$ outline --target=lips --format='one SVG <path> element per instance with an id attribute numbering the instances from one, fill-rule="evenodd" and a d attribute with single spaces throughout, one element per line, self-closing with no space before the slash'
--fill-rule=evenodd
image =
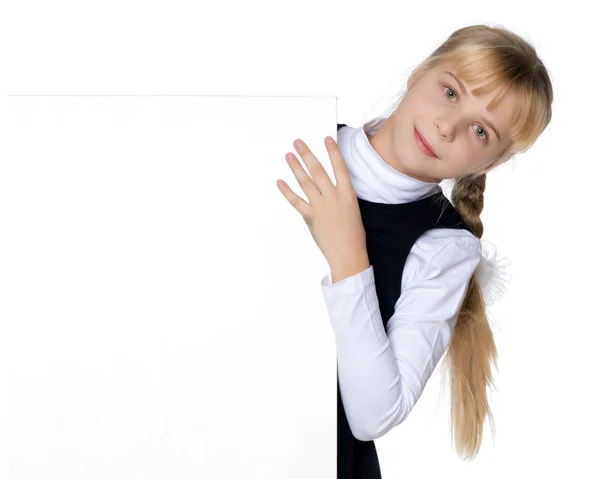
<path id="1" fill-rule="evenodd" d="M 417 143 L 421 142 L 424 147 L 426 153 L 433 157 L 438 158 L 432 148 L 421 135 L 416 128 L 415 126 L 414 129 L 414 133 L 415 139 Z"/>

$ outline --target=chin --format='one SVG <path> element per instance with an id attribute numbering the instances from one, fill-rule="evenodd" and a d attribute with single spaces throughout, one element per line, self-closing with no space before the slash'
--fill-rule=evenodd
<path id="1" fill-rule="evenodd" d="M 396 170 L 403 174 L 422 181 L 431 182 L 433 181 L 424 178 L 430 178 L 433 172 L 423 169 L 423 161 L 419 158 L 413 161 L 414 155 L 408 155 L 408 158 L 411 158 L 411 161 L 405 161 L 401 160 L 402 156 L 396 156 L 396 163 L 394 167 Z"/>

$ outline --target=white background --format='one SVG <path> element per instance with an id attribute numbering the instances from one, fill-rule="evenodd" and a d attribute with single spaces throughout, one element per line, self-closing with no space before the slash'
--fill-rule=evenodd
<path id="1" fill-rule="evenodd" d="M 0 474 L 9 479 L 40 478 L 335 477 L 335 345 L 318 283 L 328 268 L 301 218 L 274 185 L 279 177 L 301 192 L 283 158 L 295 138 L 303 138 L 329 167 L 322 137 L 335 134 L 335 121 L 357 127 L 380 112 L 404 86 L 410 71 L 457 28 L 476 23 L 503 25 L 533 43 L 550 72 L 555 92 L 552 123 L 530 151 L 489 175 L 483 214 L 484 236 L 511 260 L 512 281 L 504 298 L 490 310 L 501 363 L 490 398 L 496 424 L 495 441 L 487 423 L 483 447 L 475 463 L 461 463 L 450 446 L 447 390 L 441 402 L 439 368 L 406 422 L 376 441 L 383 477 L 500 477 L 555 473 L 585 477 L 595 470 L 600 428 L 597 340 L 599 331 L 596 181 L 598 172 L 596 27 L 584 1 L 558 8 L 539 2 L 472 3 L 324 2 L 17 2 L 2 10 L 0 213 L 0 317 L 1 375 Z"/>
<path id="2" fill-rule="evenodd" d="M 285 161 L 277 161 L 297 132 L 313 143 L 321 130 L 335 136 L 335 98 L 261 98 L 72 96 L 7 97 L 11 152 L 2 177 L 2 204 L 19 206 L 3 209 L 3 363 L 6 367 L 8 477 L 237 477 L 243 465 L 245 477 L 274 477 L 286 470 L 305 478 L 335 472 L 336 378 L 334 339 L 314 276 L 329 271 L 300 216 L 289 215 L 290 206 L 274 185 L 279 176 L 292 183 Z M 280 119 L 267 134 L 245 126 L 257 122 L 271 125 L 274 117 Z M 270 454 L 286 445 L 287 453 Z"/>

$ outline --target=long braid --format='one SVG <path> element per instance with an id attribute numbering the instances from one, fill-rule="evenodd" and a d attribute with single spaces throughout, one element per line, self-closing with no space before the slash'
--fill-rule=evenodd
<path id="1" fill-rule="evenodd" d="M 472 459 L 477 455 L 481 445 L 485 420 L 488 416 L 494 430 L 494 425 L 492 413 L 487 397 L 487 386 L 493 383 L 491 363 L 497 364 L 497 352 L 490 326 L 487 320 L 485 305 L 481 287 L 472 275 L 454 329 L 445 360 L 445 366 L 450 368 L 451 412 L 451 432 L 457 451 L 465 457 Z M 452 203 L 479 239 L 483 234 L 483 226 L 480 216 L 483 209 L 486 175 L 462 177 L 456 180 L 452 193 Z"/>

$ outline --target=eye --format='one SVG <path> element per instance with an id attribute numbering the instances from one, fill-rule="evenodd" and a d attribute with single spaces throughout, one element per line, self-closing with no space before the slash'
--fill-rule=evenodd
<path id="1" fill-rule="evenodd" d="M 487 132 L 481 126 L 477 125 L 475 125 L 477 128 L 476 134 L 478 130 L 481 130 L 484 134 L 486 136 L 482 137 L 478 135 L 481 138 L 487 140 Z"/>
<path id="2" fill-rule="evenodd" d="M 458 93 L 452 88 L 448 86 L 444 86 L 445 89 L 447 89 L 453 93 L 453 97 L 448 97 L 448 96 L 445 91 L 445 95 L 447 98 L 454 99 L 458 97 Z M 488 137 L 486 130 L 482 127 L 478 125 L 474 125 L 477 127 L 477 131 L 481 130 L 483 132 L 484 136 L 482 137 L 478 135 L 478 137 L 487 141 Z"/>
<path id="3" fill-rule="evenodd" d="M 446 88 L 450 90 L 454 95 L 453 99 L 454 97 L 455 99 L 457 95 L 455 91 L 456 90 L 454 90 L 450 87 L 446 86 L 443 88 Z"/>

